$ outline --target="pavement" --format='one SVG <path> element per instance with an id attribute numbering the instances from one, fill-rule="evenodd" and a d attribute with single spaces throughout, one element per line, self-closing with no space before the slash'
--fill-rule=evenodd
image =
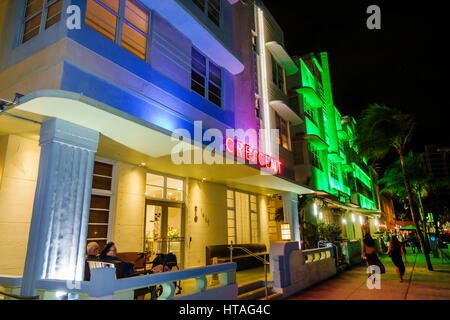
<path id="1" fill-rule="evenodd" d="M 386 273 L 381 275 L 381 288 L 370 290 L 367 285 L 367 275 L 365 263 L 348 269 L 341 273 L 312 287 L 290 297 L 288 300 L 450 300 L 450 263 L 444 259 L 442 263 L 441 258 L 431 258 L 431 260 L 434 271 L 428 271 L 425 258 L 422 254 L 413 254 L 410 248 L 407 248 L 407 257 L 408 261 L 403 278 L 404 282 L 400 282 L 393 264 L 390 257 L 383 255 L 380 258 L 386 269 Z M 447 255 L 449 256 L 449 249 L 446 249 Z"/>

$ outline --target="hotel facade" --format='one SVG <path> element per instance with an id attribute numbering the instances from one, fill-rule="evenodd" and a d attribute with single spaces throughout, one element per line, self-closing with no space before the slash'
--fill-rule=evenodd
<path id="1" fill-rule="evenodd" d="M 341 118 L 333 103 L 324 60 L 312 60 L 323 73 L 323 91 L 312 88 L 321 96 L 308 100 L 311 94 L 304 81 L 310 63 L 308 59 L 292 59 L 284 49 L 283 32 L 261 1 L 207 0 L 9 0 L 0 4 L 0 97 L 11 100 L 0 111 L 0 274 L 23 276 L 22 294 L 32 295 L 36 279 L 81 280 L 83 275 L 86 243 L 95 241 L 102 245 L 112 240 L 121 252 L 175 252 L 183 269 L 207 265 L 205 247 L 209 245 L 262 243 L 269 249 L 271 242 L 281 240 L 280 223 L 275 217 L 276 209 L 283 208 L 285 222 L 290 224 L 291 240 L 300 241 L 297 203 L 299 195 L 329 193 L 353 203 L 354 210 L 366 213 L 377 212 L 370 178 L 356 161 L 351 161 L 343 151 L 354 125 L 353 118 Z M 309 107 L 318 112 L 319 127 L 311 122 Z M 216 146 L 213 162 L 206 160 L 212 145 Z M 355 182 L 350 185 L 344 172 L 351 172 Z M 308 149 L 311 154 L 321 150 L 320 159 L 307 155 Z M 300 152 L 305 156 L 303 163 L 297 159 Z M 327 112 L 327 124 L 320 112 Z M 317 160 L 325 170 L 317 170 Z M 269 129 L 279 129 L 275 136 Z"/>

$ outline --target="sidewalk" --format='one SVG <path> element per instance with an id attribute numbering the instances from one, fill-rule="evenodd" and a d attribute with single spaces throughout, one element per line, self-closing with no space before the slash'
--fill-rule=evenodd
<path id="1" fill-rule="evenodd" d="M 386 273 L 381 276 L 381 290 L 373 290 L 368 289 L 366 284 L 367 276 L 365 265 L 357 266 L 343 272 L 332 278 L 289 298 L 289 300 L 450 300 L 450 265 L 444 258 L 444 263 L 441 263 L 441 259 L 431 258 L 434 271 L 428 271 L 425 258 L 422 254 L 412 254 L 408 247 L 406 270 L 403 278 L 404 282 L 400 283 L 394 266 L 391 260 L 387 255 L 382 255 L 381 260 L 386 268 Z M 450 250 L 446 249 L 447 254 Z"/>

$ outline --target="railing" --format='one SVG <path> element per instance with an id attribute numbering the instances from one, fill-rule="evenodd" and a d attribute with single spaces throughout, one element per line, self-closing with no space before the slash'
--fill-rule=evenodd
<path id="1" fill-rule="evenodd" d="M 4 296 L 10 298 L 12 298 L 18 300 L 37 300 L 41 297 L 37 296 L 22 296 L 9 293 L 1 291 L 0 292 L 0 296 Z"/>
<path id="2" fill-rule="evenodd" d="M 333 257 L 332 256 L 331 252 L 332 248 L 330 247 L 326 247 L 324 248 L 320 248 L 302 251 L 305 260 L 305 264 L 314 262 Z"/>
<path id="3" fill-rule="evenodd" d="M 266 301 L 268 297 L 268 288 L 267 284 L 268 280 L 267 273 L 268 269 L 267 266 L 271 264 L 266 259 L 266 255 L 265 253 L 264 258 L 262 258 L 258 255 L 252 252 L 248 249 L 244 247 L 233 247 L 233 246 L 232 242 L 229 248 L 230 250 L 230 262 L 232 262 L 233 254 L 233 250 L 235 249 L 239 249 L 250 255 L 263 263 L 264 267 L 265 280 L 264 285 L 265 283 L 265 297 Z"/>
<path id="4" fill-rule="evenodd" d="M 0 275 L 0 298 L 8 300 L 12 299 L 16 299 L 12 296 L 19 296 L 21 287 L 22 279 L 22 277 L 18 276 L 14 276 Z"/>
<path id="5" fill-rule="evenodd" d="M 161 285 L 163 289 L 163 293 L 157 300 L 167 300 L 174 299 L 175 293 L 175 282 L 192 278 L 196 280 L 196 286 L 194 292 L 176 297 L 179 298 L 187 298 L 201 295 L 201 300 L 207 298 L 209 294 L 220 297 L 224 290 L 232 290 L 228 287 L 236 284 L 236 263 L 228 263 L 202 267 L 133 277 L 120 279 L 116 279 L 115 269 L 111 268 L 99 268 L 91 270 L 91 281 L 43 280 L 36 281 L 37 293 L 41 299 L 48 300 L 57 300 L 62 296 L 69 296 L 73 299 L 105 299 L 128 300 L 134 299 L 134 290 L 152 286 Z M 9 295 L 15 294 L 20 290 L 21 278 L 5 277 L 0 277 L 0 286 L 16 290 L 13 292 L 8 292 Z M 206 275 L 220 274 L 220 286 L 207 290 L 207 283 Z M 232 291 L 225 291 L 228 293 Z"/>

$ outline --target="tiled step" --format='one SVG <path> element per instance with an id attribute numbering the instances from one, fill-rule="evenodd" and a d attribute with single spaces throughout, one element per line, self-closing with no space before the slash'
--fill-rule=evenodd
<path id="1" fill-rule="evenodd" d="M 282 293 L 279 293 L 275 292 L 270 294 L 269 293 L 267 300 L 280 300 L 282 297 Z M 258 299 L 260 300 L 266 300 L 264 296 L 263 298 Z"/>
<path id="2" fill-rule="evenodd" d="M 257 280 L 249 282 L 243 284 L 238 287 L 238 295 L 254 290 L 263 286 L 264 286 L 264 282 L 261 280 Z"/>
<path id="3" fill-rule="evenodd" d="M 263 286 L 256 289 L 238 295 L 238 300 L 257 300 L 261 298 L 265 298 L 265 287 Z M 271 295 L 272 293 L 272 288 L 268 288 L 268 295 Z"/>

